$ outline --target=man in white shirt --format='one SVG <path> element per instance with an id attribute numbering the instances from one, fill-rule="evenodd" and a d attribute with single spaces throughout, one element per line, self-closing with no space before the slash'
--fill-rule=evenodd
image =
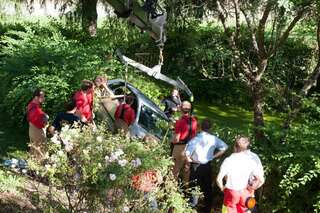
<path id="1" fill-rule="evenodd" d="M 196 135 L 188 144 L 185 152 L 187 159 L 191 163 L 190 186 L 194 186 L 199 185 L 201 190 L 204 194 L 205 203 L 205 207 L 204 212 L 210 212 L 212 206 L 212 202 L 213 194 L 211 185 L 212 183 L 212 175 L 210 162 L 215 158 L 221 157 L 228 147 L 222 140 L 215 136 L 208 133 L 209 129 L 211 128 L 211 124 L 209 120 L 205 119 L 201 124 L 201 132 Z M 219 150 L 216 152 L 214 151 Z"/>
<path id="2" fill-rule="evenodd" d="M 246 210 L 246 201 L 248 197 L 252 197 L 255 190 L 261 186 L 264 182 L 264 174 L 262 165 L 259 157 L 248 149 L 250 142 L 249 138 L 240 136 L 236 139 L 234 149 L 234 153 L 224 160 L 220 168 L 220 171 L 217 177 L 217 182 L 218 186 L 224 193 L 224 205 L 227 209 L 227 213 L 244 213 Z M 227 184 L 223 185 L 223 178 L 226 178 L 226 183 Z"/>

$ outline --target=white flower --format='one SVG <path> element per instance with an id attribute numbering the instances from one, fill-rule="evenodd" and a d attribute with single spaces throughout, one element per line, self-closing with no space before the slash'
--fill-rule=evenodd
<path id="1" fill-rule="evenodd" d="M 65 153 L 61 150 L 60 150 L 57 152 L 58 156 L 61 156 Z"/>
<path id="2" fill-rule="evenodd" d="M 51 165 L 47 164 L 46 163 L 45 168 L 47 171 L 50 169 Z"/>
<path id="3" fill-rule="evenodd" d="M 109 173 L 109 177 L 111 181 L 117 180 L 116 179 L 116 175 L 111 173 L 110 175 Z"/>
<path id="4" fill-rule="evenodd" d="M 118 157 L 113 153 L 111 153 L 111 155 L 109 159 L 109 162 L 113 162 L 113 161 L 117 160 Z"/>
<path id="5" fill-rule="evenodd" d="M 27 172 L 27 169 L 23 169 L 20 171 L 24 174 L 28 173 Z"/>
<path id="6" fill-rule="evenodd" d="M 124 213 L 125 212 L 129 212 L 130 210 L 130 208 L 126 206 L 123 208 Z"/>
<path id="7" fill-rule="evenodd" d="M 118 160 L 118 164 L 122 167 L 126 165 L 128 162 L 128 161 L 124 159 L 122 160 Z"/>
<path id="8" fill-rule="evenodd" d="M 54 154 L 50 156 L 50 161 L 54 163 L 58 161 L 58 159 L 57 155 Z"/>
<path id="9" fill-rule="evenodd" d="M 80 137 L 79 136 L 79 129 L 75 128 L 73 128 L 69 130 L 70 134 L 71 135 L 76 138 Z"/>
<path id="10" fill-rule="evenodd" d="M 55 134 L 51 139 L 51 141 L 55 144 L 59 145 L 60 143 L 60 139 L 59 139 L 57 134 Z"/>
<path id="11" fill-rule="evenodd" d="M 101 136 L 97 136 L 96 139 L 98 142 L 102 142 L 103 141 L 103 137 Z"/>
<path id="12" fill-rule="evenodd" d="M 118 149 L 118 151 L 117 149 L 115 153 L 114 151 L 115 156 L 119 157 L 120 156 L 125 153 L 123 151 L 122 149 Z"/>
<path id="13" fill-rule="evenodd" d="M 71 136 L 67 134 L 68 135 L 64 134 L 61 134 L 60 137 L 64 144 L 68 143 L 69 141 L 70 143 L 71 137 Z"/>
<path id="14" fill-rule="evenodd" d="M 61 128 L 61 132 L 65 132 L 65 131 L 69 130 L 70 126 L 69 125 L 65 125 Z"/>
<path id="15" fill-rule="evenodd" d="M 133 167 L 139 167 L 142 163 L 140 159 L 141 158 L 136 158 L 136 159 L 131 161 L 131 162 L 133 165 Z"/>
<path id="16" fill-rule="evenodd" d="M 56 168 L 57 166 L 57 164 L 55 163 L 51 165 L 53 166 L 51 167 Z"/>
<path id="17" fill-rule="evenodd" d="M 70 152 L 73 148 L 73 144 L 71 143 L 67 143 L 66 145 L 65 143 L 65 148 L 66 152 Z"/>
<path id="18" fill-rule="evenodd" d="M 89 153 L 89 151 L 85 149 L 84 148 L 83 153 L 84 155 L 88 155 Z"/>
<path id="19" fill-rule="evenodd" d="M 101 163 L 98 163 L 97 167 L 98 165 L 98 168 L 101 168 L 102 167 Z"/>
<path id="20" fill-rule="evenodd" d="M 107 164 L 109 162 L 110 158 L 107 154 L 105 157 L 105 163 Z"/>

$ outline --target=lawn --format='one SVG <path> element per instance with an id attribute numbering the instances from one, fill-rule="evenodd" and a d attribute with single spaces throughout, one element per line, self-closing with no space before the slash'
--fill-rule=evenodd
<path id="1" fill-rule="evenodd" d="M 238 106 L 218 105 L 209 104 L 203 101 L 195 104 L 194 105 L 195 110 L 194 111 L 196 116 L 201 120 L 205 118 L 209 118 L 213 123 L 220 127 L 238 128 L 241 131 L 246 131 L 252 124 L 253 116 L 253 112 L 244 109 Z M 273 115 L 266 113 L 264 117 L 266 125 L 275 125 L 280 126 L 282 119 L 281 121 L 280 115 Z"/>

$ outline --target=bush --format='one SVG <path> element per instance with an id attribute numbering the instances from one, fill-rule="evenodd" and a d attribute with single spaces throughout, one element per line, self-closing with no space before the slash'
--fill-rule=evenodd
<path id="1" fill-rule="evenodd" d="M 56 134 L 48 144 L 48 151 L 44 166 L 34 161 L 28 161 L 32 168 L 39 172 L 40 175 L 47 178 L 51 187 L 57 188 L 66 193 L 68 200 L 68 204 L 65 208 L 72 211 L 92 211 L 99 212 L 107 210 L 113 212 L 150 212 L 152 208 L 155 208 L 155 200 L 157 204 L 158 211 L 168 211 L 169 207 L 174 207 L 177 212 L 191 212 L 186 202 L 180 193 L 171 173 L 172 162 L 168 155 L 164 145 L 154 142 L 129 141 L 121 136 L 104 133 L 104 127 L 100 126 L 97 131 L 93 132 L 90 128 L 81 129 L 70 129 L 66 125 L 62 130 L 59 138 Z M 151 175 L 153 184 L 144 186 L 148 188 L 143 191 L 142 185 L 147 183 L 149 179 L 139 182 L 139 178 L 146 172 Z M 55 203 L 49 203 L 49 207 L 54 207 Z"/>
<path id="2" fill-rule="evenodd" d="M 319 131 L 314 131 L 320 128 L 320 123 L 315 121 L 309 122 L 306 121 L 305 123 L 296 125 L 291 129 L 285 143 L 278 143 L 281 129 L 268 128 L 268 135 L 271 141 L 269 144 L 261 145 L 258 147 L 258 153 L 261 153 L 265 169 L 267 176 L 265 185 L 263 189 L 263 197 L 262 208 L 263 212 L 269 212 L 268 209 L 272 209 L 276 212 L 315 212 L 319 211 L 319 196 L 320 158 L 318 154 L 320 150 L 318 145 Z"/>
<path id="3" fill-rule="evenodd" d="M 119 39 L 112 34 L 100 34 L 97 38 L 83 42 L 67 38 L 61 33 L 63 25 L 59 25 L 55 20 L 44 26 L 39 26 L 36 30 L 34 25 L 27 23 L 22 30 L 8 30 L 1 38 L 1 55 L 3 59 L 0 65 L 0 71 L 3 82 L 0 95 L 5 101 L 0 105 L 4 111 L 8 112 L 14 124 L 21 123 L 25 110 L 27 104 L 31 97 L 32 92 L 39 87 L 45 90 L 47 95 L 44 110 L 49 113 L 50 117 L 54 117 L 55 113 L 63 110 L 64 102 L 72 95 L 74 91 L 79 89 L 80 83 L 83 79 L 92 79 L 99 74 L 108 75 L 109 79 L 116 78 L 125 78 L 125 67 L 117 60 L 113 57 L 113 53 L 117 46 L 113 39 Z M 129 69 L 128 74 L 128 81 L 133 83 L 139 88 L 153 99 L 159 102 L 158 98 L 162 90 L 149 78 L 140 77 Z M 114 33 L 121 32 L 121 28 Z M 117 26 L 121 26 L 120 22 Z"/>

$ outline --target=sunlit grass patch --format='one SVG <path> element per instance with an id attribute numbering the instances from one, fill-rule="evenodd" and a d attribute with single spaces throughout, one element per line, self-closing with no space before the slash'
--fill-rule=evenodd
<path id="1" fill-rule="evenodd" d="M 214 105 L 210 103 L 201 101 L 203 102 L 198 102 L 194 104 L 194 111 L 196 116 L 201 120 L 205 118 L 208 118 L 213 121 L 214 124 L 222 127 L 237 128 L 241 130 L 245 130 L 252 126 L 253 118 L 253 112 L 244 109 L 238 106 L 220 105 Z M 267 125 L 275 125 L 279 126 L 282 121 L 280 115 L 275 114 L 271 114 L 265 113 L 264 118 Z"/>
<path id="2" fill-rule="evenodd" d="M 22 177 L 17 176 L 12 174 L 11 172 L 0 169 L 0 192 L 8 192 L 16 194 L 20 194 L 25 182 L 25 179 Z"/>

